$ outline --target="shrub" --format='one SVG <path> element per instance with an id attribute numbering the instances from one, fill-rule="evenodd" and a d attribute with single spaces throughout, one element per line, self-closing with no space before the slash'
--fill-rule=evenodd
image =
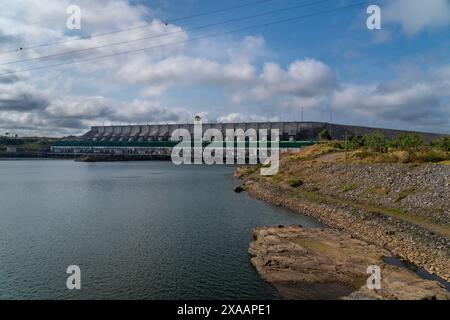
<path id="1" fill-rule="evenodd" d="M 422 163 L 427 162 L 431 162 L 433 163 L 445 161 L 450 159 L 450 153 L 442 151 L 443 150 L 437 149 L 429 149 L 431 148 L 421 151 L 413 152 L 409 152 L 409 162 Z"/>
<path id="2" fill-rule="evenodd" d="M 319 140 L 328 140 L 328 141 L 332 139 L 330 134 L 329 134 L 328 130 L 325 129 L 323 130 L 319 133 Z"/>
<path id="3" fill-rule="evenodd" d="M 347 144 L 347 148 L 350 150 L 354 150 L 364 146 L 364 137 L 360 136 L 353 136 L 355 137 L 351 137 Z"/>
<path id="4" fill-rule="evenodd" d="M 437 141 L 436 141 L 435 145 L 439 148 L 444 151 L 450 152 L 450 137 L 446 136 L 444 137 L 443 137 Z"/>
<path id="5" fill-rule="evenodd" d="M 420 155 L 419 158 L 424 162 L 439 162 L 443 161 L 448 160 L 448 154 L 444 153 L 446 152 L 442 152 L 435 150 L 431 150 Z"/>
<path id="6" fill-rule="evenodd" d="M 365 145 L 374 151 L 379 152 L 387 152 L 387 142 L 385 137 L 383 133 L 379 132 L 374 132 L 364 137 Z"/>
<path id="7" fill-rule="evenodd" d="M 396 157 L 397 161 L 398 162 L 403 163 L 407 163 L 411 161 L 411 153 L 407 151 L 401 150 L 399 151 L 394 151 L 390 154 L 392 154 L 392 156 Z"/>
<path id="8" fill-rule="evenodd" d="M 295 179 L 297 180 L 291 180 L 289 183 L 290 186 L 294 188 L 302 187 L 301 186 L 305 183 L 301 180 Z"/>
<path id="9" fill-rule="evenodd" d="M 404 150 L 410 151 L 414 150 L 418 150 L 425 145 L 425 141 L 424 141 L 422 136 L 417 134 L 404 134 L 391 141 L 390 144 L 391 146 Z"/>
<path id="10" fill-rule="evenodd" d="M 22 145 L 24 144 L 23 140 L 19 139 L 12 138 L 8 137 L 0 137 L 0 145 Z"/>

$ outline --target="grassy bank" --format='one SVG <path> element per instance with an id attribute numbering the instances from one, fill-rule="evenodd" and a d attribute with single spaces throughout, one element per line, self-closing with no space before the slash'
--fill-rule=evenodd
<path id="1" fill-rule="evenodd" d="M 7 148 L 15 148 L 19 151 L 24 152 L 45 152 L 50 148 L 51 144 L 59 139 L 54 138 L 38 137 L 25 137 L 21 138 L 15 137 L 8 137 L 2 136 L 4 137 L 0 137 L 0 152 L 6 152 Z"/>
<path id="2" fill-rule="evenodd" d="M 306 199 L 310 201 L 338 206 L 346 206 L 364 210 L 371 213 L 396 218 L 421 227 L 434 233 L 450 238 L 449 195 L 448 183 L 449 173 L 446 166 L 450 164 L 450 155 L 447 137 L 437 142 L 429 143 L 404 137 L 396 141 L 382 141 L 378 136 L 379 144 L 372 142 L 373 136 L 358 140 L 358 144 L 346 142 L 324 142 L 304 149 L 297 153 L 282 155 L 280 170 L 277 175 L 269 177 L 260 177 L 258 167 L 247 167 L 240 171 L 240 176 L 256 181 L 260 180 L 282 189 L 293 199 Z M 404 143 L 404 139 L 409 139 L 415 143 Z"/>

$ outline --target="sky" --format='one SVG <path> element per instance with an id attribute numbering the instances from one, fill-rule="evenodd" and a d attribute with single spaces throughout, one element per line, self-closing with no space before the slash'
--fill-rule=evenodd
<path id="1" fill-rule="evenodd" d="M 204 122 L 282 121 L 298 121 L 305 120 L 444 133 L 450 133 L 450 0 L 383 0 L 366 2 L 355 0 L 182 0 L 0 0 L 0 135 L 7 133 L 23 136 L 61 136 L 82 134 L 94 125 L 113 125 L 193 122 L 195 115 L 200 115 Z M 381 30 L 369 30 L 366 22 L 369 16 L 366 11 L 369 5 L 378 5 L 381 9 Z M 81 29 L 71 30 L 67 27 L 69 5 L 77 5 L 81 11 Z"/>

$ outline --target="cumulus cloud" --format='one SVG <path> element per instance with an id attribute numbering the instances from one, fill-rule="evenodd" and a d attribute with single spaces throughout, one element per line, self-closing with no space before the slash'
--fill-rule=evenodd
<path id="1" fill-rule="evenodd" d="M 193 116 L 187 109 L 172 107 L 163 107 L 159 102 L 144 100 L 133 100 L 132 102 L 119 105 L 110 117 L 111 120 L 121 122 L 143 122 L 152 123 L 174 123 L 191 121 Z"/>
<path id="2" fill-rule="evenodd" d="M 0 84 L 10 84 L 16 82 L 20 80 L 20 77 L 16 74 L 9 74 L 11 75 L 7 75 L 0 77 Z M 9 71 L 4 71 L 7 72 Z"/>
<path id="3" fill-rule="evenodd" d="M 22 40 L 20 35 L 11 35 L 6 33 L 1 30 L 0 31 L 0 44 L 2 48 L 8 47 L 9 46 Z"/>
<path id="4" fill-rule="evenodd" d="M 43 109 L 48 106 L 49 102 L 46 96 L 42 94 L 37 90 L 30 86 L 24 83 L 0 83 L 0 110 L 5 111 L 27 111 L 34 110 Z"/>
<path id="5" fill-rule="evenodd" d="M 62 99 L 58 99 L 52 102 L 45 110 L 48 116 L 56 118 L 66 118 L 71 119 L 75 118 L 88 119 L 95 119 L 97 118 L 106 117 L 112 113 L 113 107 L 112 109 L 113 102 L 110 100 L 103 97 L 97 97 L 69 96 Z"/>
<path id="6" fill-rule="evenodd" d="M 407 34 L 412 35 L 428 27 L 434 28 L 443 27 L 450 25 L 450 1 L 446 0 L 429 0 L 425 1 L 421 0 L 391 0 L 383 11 L 383 19 L 388 22 L 393 22 L 400 23 L 403 29 Z"/>
<path id="7" fill-rule="evenodd" d="M 336 79 L 334 74 L 330 68 L 322 62 L 312 59 L 298 60 L 294 62 L 285 70 L 275 63 L 266 63 L 263 68 L 262 72 L 255 78 L 253 83 L 249 90 L 239 91 L 233 95 L 233 101 L 238 102 L 251 100 L 256 101 L 264 101 L 282 95 L 294 96 L 303 98 L 322 97 L 331 94 L 336 85 Z"/>
<path id="8" fill-rule="evenodd" d="M 149 86 L 142 92 L 147 95 L 161 95 L 170 87 L 175 85 L 190 86 L 202 85 L 209 86 L 218 86 L 226 89 L 236 103 L 247 101 L 264 101 L 280 95 L 291 95 L 307 98 L 328 96 L 336 86 L 336 77 L 330 68 L 322 62 L 312 59 L 296 60 L 285 70 L 277 63 L 266 63 L 259 74 L 255 66 L 246 62 L 234 61 L 223 63 L 204 58 L 183 56 L 177 56 L 162 60 L 157 63 L 144 65 L 141 61 L 137 60 L 133 63 L 128 64 L 117 73 L 119 77 L 128 81 Z"/>
<path id="9" fill-rule="evenodd" d="M 251 81 L 255 78 L 256 72 L 255 68 L 251 64 L 235 62 L 223 64 L 213 60 L 199 57 L 176 56 L 165 59 L 153 64 L 137 59 L 133 62 L 128 64 L 119 70 L 118 77 L 131 83 L 135 83 L 144 84 L 153 89 L 154 94 L 162 94 L 164 90 L 175 84 L 180 85 L 196 85 L 200 84 L 215 85 L 231 85 L 235 86 L 244 84 Z"/>
<path id="10" fill-rule="evenodd" d="M 268 117 L 259 115 L 249 114 L 234 113 L 230 113 L 229 115 L 223 116 L 218 117 L 217 122 L 220 123 L 226 123 L 247 122 L 263 122 L 268 121 L 275 122 L 280 120 L 280 118 L 278 117 Z"/>
<path id="11" fill-rule="evenodd" d="M 450 125 L 450 78 L 448 73 L 450 69 L 446 68 L 436 70 L 428 70 L 419 76 L 420 80 L 415 77 L 403 77 L 374 85 L 364 85 L 346 84 L 334 93 L 331 102 L 332 108 L 344 115 L 351 116 L 357 116 L 368 119 L 382 120 L 386 123 L 395 122 L 407 124 L 418 127 L 423 126 L 432 126 L 440 129 L 434 129 L 442 132 L 449 131 Z"/>
<path id="12" fill-rule="evenodd" d="M 44 108 L 48 103 L 46 99 L 39 96 L 35 96 L 31 94 L 25 93 L 21 93 L 14 96 L 10 96 L 6 95 L 7 96 L 0 95 L 0 110 L 5 110 L 22 111 L 40 109 Z"/>
<path id="13" fill-rule="evenodd" d="M 189 111 L 182 108 L 161 106 L 158 102 L 143 100 L 136 100 L 129 102 L 119 102 L 101 97 L 81 97 L 73 96 L 66 100 L 62 99 L 57 99 L 45 108 L 37 110 L 11 110 L 5 111 L 0 108 L 0 127 L 4 129 L 13 129 L 20 130 L 24 132 L 39 132 L 46 133 L 50 135 L 81 134 L 91 126 L 101 124 L 115 124 L 132 123 L 136 124 L 157 123 L 174 123 L 187 122 L 193 119 L 193 114 Z"/>
<path id="14" fill-rule="evenodd" d="M 121 55 L 48 70 L 29 72 L 25 78 L 19 73 L 0 78 L 0 128 L 15 128 L 24 132 L 56 135 L 81 133 L 92 125 L 130 123 L 167 123 L 192 121 L 194 114 L 202 114 L 205 120 L 224 122 L 259 121 L 278 121 L 284 116 L 291 120 L 301 105 L 309 115 L 319 115 L 317 119 L 331 107 L 344 119 L 360 120 L 363 124 L 369 119 L 382 124 L 401 123 L 411 126 L 422 125 L 449 131 L 450 66 L 436 67 L 425 72 L 405 68 L 389 81 L 359 84 L 355 81 L 340 82 L 337 71 L 320 59 L 300 56 L 288 61 L 279 62 L 277 54 L 267 48 L 265 39 L 261 35 L 200 40 L 190 47 L 182 43 L 191 38 L 190 32 L 176 24 L 164 24 L 151 10 L 141 5 L 133 5 L 124 0 L 77 1 L 83 11 L 82 31 L 69 33 L 65 28 L 66 9 L 71 0 L 19 0 L 2 2 L 2 16 L 0 20 L 0 44 L 3 50 L 49 42 L 66 41 L 57 46 L 43 47 L 0 55 L 2 62 L 55 54 L 151 36 L 147 39 L 33 62 L 9 65 L 6 71 L 61 62 L 79 58 L 110 54 L 152 46 L 161 47 L 130 55 Z M 414 34 L 426 28 L 449 25 L 450 14 L 448 1 L 392 0 L 383 11 L 383 17 L 388 22 L 400 23 L 407 34 Z M 84 36 L 144 25 L 148 26 L 121 33 L 113 33 L 103 37 L 94 37 L 68 42 L 75 36 Z M 391 34 L 385 31 L 376 42 L 384 42 Z M 349 50 L 347 57 L 350 62 L 358 52 Z M 175 46 L 165 46 L 173 43 L 181 43 Z"/>
<path id="15" fill-rule="evenodd" d="M 81 9 L 82 24 L 81 30 L 74 32 L 67 32 L 66 25 L 67 14 L 66 9 L 72 2 L 68 0 L 48 0 L 36 1 L 20 0 L 2 5 L 2 12 L 11 12 L 10 16 L 16 16 L 18 19 L 0 18 L 0 30 L 5 30 L 8 39 L 19 37 L 23 39 L 3 48 L 13 50 L 10 54 L 2 54 L 2 62 L 12 62 L 40 57 L 48 57 L 32 61 L 44 64 L 59 62 L 87 57 L 107 55 L 140 49 L 144 47 L 156 47 L 170 43 L 184 42 L 188 37 L 181 27 L 170 24 L 166 24 L 157 19 L 148 20 L 150 13 L 146 6 L 132 5 L 123 0 L 105 0 L 95 1 L 81 0 L 76 3 Z M 85 62 L 81 68 L 76 68 L 79 73 L 90 73 L 97 70 L 104 72 L 115 71 L 118 64 L 125 64 L 135 56 L 120 55 L 106 59 L 97 59 L 91 62 Z M 184 45 L 167 47 L 163 50 L 149 50 L 145 52 L 146 58 L 166 56 L 178 51 Z M 56 46 L 39 46 L 44 43 L 60 43 Z M 18 48 L 23 47 L 27 50 L 17 52 Z M 116 32 L 125 28 L 127 32 Z M 11 64 L 15 67 L 21 64 Z M 69 64 L 68 69 L 73 67 Z"/>
<path id="16" fill-rule="evenodd" d="M 433 121 L 437 124 L 441 124 L 448 121 L 443 117 L 442 111 L 439 106 L 439 102 L 438 98 L 431 88 L 424 84 L 418 84 L 413 86 L 396 90 L 390 90 L 390 88 L 363 86 L 356 86 L 350 85 L 335 93 L 333 100 L 333 107 L 337 110 L 354 112 L 367 117 L 375 117 L 385 120 L 398 120 L 407 122 L 416 121 Z"/>

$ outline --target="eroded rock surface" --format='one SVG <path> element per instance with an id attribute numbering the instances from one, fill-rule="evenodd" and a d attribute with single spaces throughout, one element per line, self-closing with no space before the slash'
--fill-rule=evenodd
<path id="1" fill-rule="evenodd" d="M 394 266 L 385 264 L 383 258 L 391 255 L 388 251 L 349 236 L 330 229 L 305 229 L 299 226 L 279 227 L 256 228 L 253 232 L 255 240 L 249 247 L 249 252 L 252 256 L 252 263 L 264 279 L 275 286 L 284 297 L 295 299 L 389 299 L 412 300 L 429 299 L 450 300 L 450 294 L 442 285 L 435 281 L 424 280 L 411 271 Z M 381 290 L 374 290 L 367 288 L 367 268 L 374 265 L 379 266 L 381 270 Z"/>

